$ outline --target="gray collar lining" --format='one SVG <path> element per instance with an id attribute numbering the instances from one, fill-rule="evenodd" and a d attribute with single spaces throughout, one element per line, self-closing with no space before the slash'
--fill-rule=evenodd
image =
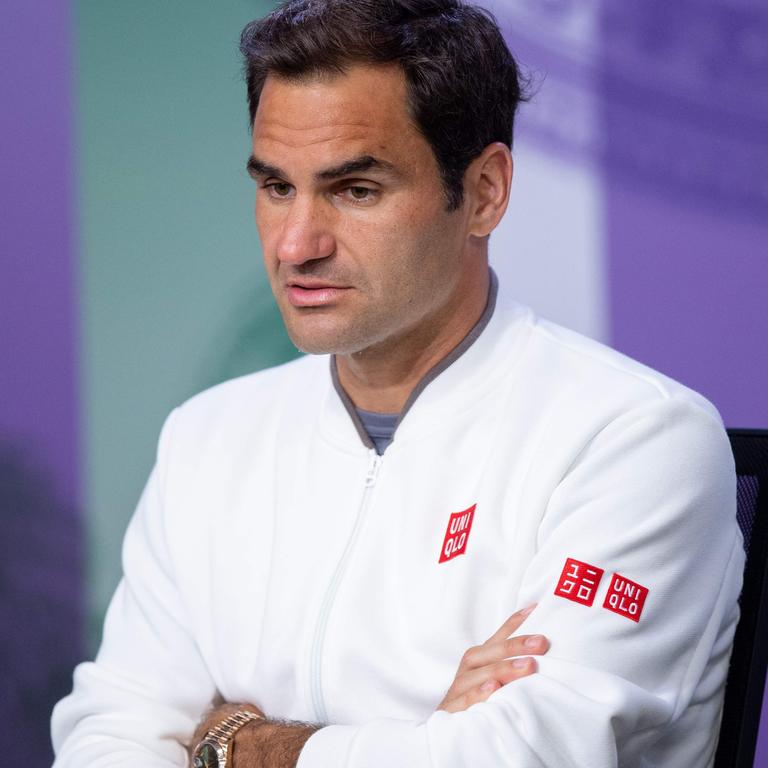
<path id="1" fill-rule="evenodd" d="M 375 449 L 375 446 L 363 424 L 354 404 L 349 396 L 342 386 L 339 379 L 335 356 L 332 354 L 330 364 L 331 374 L 334 387 L 352 421 L 359 436 L 366 447 L 370 449 Z"/>
<path id="2" fill-rule="evenodd" d="M 498 291 L 498 280 L 493 269 L 489 268 L 490 282 L 488 297 L 484 311 L 477 322 L 464 338 L 454 349 L 427 372 L 412 391 L 399 415 L 393 434 L 393 439 L 398 427 L 419 396 L 429 384 L 465 353 L 479 337 L 490 321 L 495 309 Z M 331 374 L 333 385 L 350 417 L 364 445 L 371 450 L 376 447 L 367 432 L 351 399 L 342 386 L 339 379 L 335 355 L 332 355 L 330 361 Z"/>

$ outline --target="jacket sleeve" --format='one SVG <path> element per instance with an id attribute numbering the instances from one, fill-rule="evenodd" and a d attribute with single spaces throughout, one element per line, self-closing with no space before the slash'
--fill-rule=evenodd
<path id="1" fill-rule="evenodd" d="M 297 768 L 343 767 L 460 768 L 475 766 L 508 766 L 512 768 L 606 768 L 639 764 L 642 752 L 664 735 L 665 727 L 703 707 L 713 712 L 712 732 L 686 765 L 707 766 L 715 745 L 717 715 L 737 619 L 744 555 L 735 515 L 735 475 L 730 444 L 715 411 L 681 398 L 662 398 L 624 412 L 588 439 L 550 495 L 539 531 L 538 546 L 523 579 L 516 608 L 538 602 L 521 631 L 546 635 L 552 643 L 536 674 L 502 687 L 486 700 L 458 713 L 435 712 L 424 722 L 381 719 L 358 726 L 331 725 L 316 732 L 304 747 Z M 580 597 L 591 606 L 554 594 L 569 557 L 605 571 L 592 596 L 588 583 Z M 632 615 L 629 603 L 614 598 L 614 611 L 603 607 L 615 574 L 646 588 L 644 605 Z"/>
<path id="2" fill-rule="evenodd" d="M 123 577 L 108 608 L 102 643 L 95 661 L 81 664 L 75 669 L 73 692 L 55 706 L 52 721 L 52 738 L 56 755 L 55 768 L 141 765 L 145 768 L 163 768 L 187 764 L 185 747 L 203 711 L 211 704 L 216 690 L 190 632 L 188 617 L 175 585 L 172 559 L 166 544 L 163 513 L 167 447 L 173 415 L 168 419 L 161 435 L 157 461 L 127 531 L 123 547 Z"/>

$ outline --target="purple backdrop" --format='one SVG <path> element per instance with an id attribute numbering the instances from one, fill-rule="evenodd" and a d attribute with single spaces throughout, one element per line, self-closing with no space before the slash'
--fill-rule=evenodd
<path id="1" fill-rule="evenodd" d="M 624 0 L 605 5 L 601 32 L 604 54 L 601 76 L 604 117 L 604 166 L 612 341 L 618 348 L 699 390 L 717 405 L 729 427 L 768 427 L 768 312 L 768 70 L 768 5 L 755 0 L 734 4 Z"/>
<path id="2" fill-rule="evenodd" d="M 79 453 L 75 343 L 76 314 L 72 214 L 73 202 L 71 51 L 69 5 L 61 0 L 6 0 L 3 10 L 3 43 L 0 47 L 0 165 L 2 169 L 0 245 L 0 471 L 0 510 L 3 532 L 0 547 L 0 654 L 4 667 L 0 713 L 5 744 L 23 744 L 24 763 L 34 768 L 51 764 L 48 728 L 51 704 L 71 686 L 72 665 L 82 656 L 79 500 Z"/>

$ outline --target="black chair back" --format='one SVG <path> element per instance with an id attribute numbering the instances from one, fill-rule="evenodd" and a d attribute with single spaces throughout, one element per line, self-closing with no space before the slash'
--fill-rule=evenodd
<path id="1" fill-rule="evenodd" d="M 725 694 L 723 714 L 714 768 L 752 768 L 758 736 L 768 660 L 768 430 L 729 429 L 729 435 L 734 454 L 738 479 L 738 521 L 743 534 L 747 556 L 742 593 L 740 598 L 741 616 L 736 632 Z"/>

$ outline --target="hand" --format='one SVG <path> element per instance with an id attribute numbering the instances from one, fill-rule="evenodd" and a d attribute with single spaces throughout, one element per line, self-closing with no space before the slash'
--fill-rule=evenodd
<path id="1" fill-rule="evenodd" d="M 510 637 L 520 626 L 535 607 L 535 605 L 515 613 L 482 645 L 471 647 L 463 656 L 454 681 L 437 710 L 456 712 L 466 709 L 473 704 L 484 701 L 496 690 L 506 684 L 535 673 L 537 669 L 536 661 L 529 654 L 542 655 L 550 648 L 548 640 L 540 635 Z"/>

